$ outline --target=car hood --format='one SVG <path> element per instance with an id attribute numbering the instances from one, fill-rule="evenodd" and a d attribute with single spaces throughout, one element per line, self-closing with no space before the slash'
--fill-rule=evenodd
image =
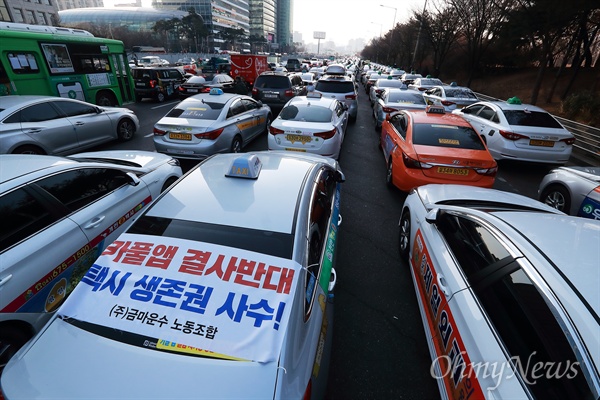
<path id="1" fill-rule="evenodd" d="M 42 335 L 37 336 L 14 356 L 4 370 L 0 384 L 7 400 L 62 399 L 145 399 L 244 399 L 273 398 L 278 370 L 276 362 L 262 363 L 218 359 L 154 350 L 152 338 L 138 344 L 148 347 L 135 346 L 101 337 L 74 326 L 56 317 L 45 329 Z"/>
<path id="2" fill-rule="evenodd" d="M 121 164 L 127 166 L 133 166 L 149 170 L 155 169 L 174 158 L 171 157 L 164 154 L 154 152 L 137 150 L 114 150 L 112 151 L 104 151 L 79 153 L 68 156 L 67 158 L 77 159 L 80 161 L 86 161 L 86 160 Z"/>
<path id="3" fill-rule="evenodd" d="M 584 166 L 574 166 L 572 167 L 559 167 L 558 170 L 566 171 L 590 180 L 596 182 L 600 182 L 600 167 Z"/>

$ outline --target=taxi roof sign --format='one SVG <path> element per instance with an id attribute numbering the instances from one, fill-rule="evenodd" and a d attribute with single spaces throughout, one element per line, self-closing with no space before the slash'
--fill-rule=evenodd
<path id="1" fill-rule="evenodd" d="M 445 114 L 446 112 L 444 107 L 439 105 L 428 105 L 426 109 L 426 113 L 437 114 Z"/>
<path id="2" fill-rule="evenodd" d="M 218 88 L 211 88 L 209 92 L 210 95 L 221 95 L 225 92 L 222 89 Z"/>
<path id="3" fill-rule="evenodd" d="M 225 175 L 227 177 L 241 178 L 252 179 L 257 179 L 262 167 L 262 163 L 259 158 L 255 155 L 243 155 L 234 159 L 228 171 Z"/>
<path id="4" fill-rule="evenodd" d="M 320 98 L 322 97 L 322 93 L 318 92 L 310 91 L 312 92 L 308 92 L 306 96 L 308 98 Z"/>

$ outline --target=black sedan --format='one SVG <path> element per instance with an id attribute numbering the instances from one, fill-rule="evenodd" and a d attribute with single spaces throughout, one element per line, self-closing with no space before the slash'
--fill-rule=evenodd
<path id="1" fill-rule="evenodd" d="M 233 78 L 226 74 L 216 74 L 212 80 L 208 81 L 202 76 L 192 76 L 178 87 L 178 94 L 181 99 L 200 93 L 208 93 L 213 88 L 217 88 L 221 89 L 226 93 L 235 93 L 235 82 Z"/>

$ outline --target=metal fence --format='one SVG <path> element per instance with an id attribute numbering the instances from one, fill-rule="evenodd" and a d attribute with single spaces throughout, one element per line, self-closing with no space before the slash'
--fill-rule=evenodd
<path id="1" fill-rule="evenodd" d="M 582 124 L 577 122 L 556 116 L 553 116 L 574 135 L 576 139 L 573 151 L 573 156 L 586 163 L 596 166 L 600 166 L 600 129 Z M 476 93 L 478 98 L 485 101 L 493 101 L 502 100 L 480 93 Z"/>

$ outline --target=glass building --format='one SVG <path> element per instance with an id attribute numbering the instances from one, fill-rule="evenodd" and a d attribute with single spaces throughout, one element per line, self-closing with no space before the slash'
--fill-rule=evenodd
<path id="1" fill-rule="evenodd" d="M 113 27 L 126 26 L 132 32 L 151 33 L 154 25 L 157 21 L 184 17 L 188 15 L 188 12 L 181 11 L 159 10 L 151 8 L 127 7 L 120 7 L 118 8 L 79 8 L 59 11 L 60 20 L 62 25 L 68 27 L 75 26 L 86 23 L 101 25 L 109 25 Z"/>

